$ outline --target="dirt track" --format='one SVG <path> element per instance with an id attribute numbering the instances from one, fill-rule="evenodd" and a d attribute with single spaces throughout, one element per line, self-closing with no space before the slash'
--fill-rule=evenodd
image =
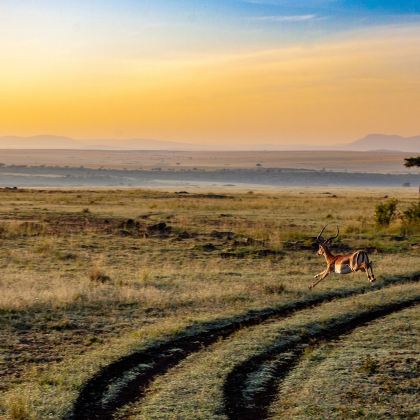
<path id="1" fill-rule="evenodd" d="M 176 337 L 170 337 L 151 346 L 115 361 L 102 369 L 83 386 L 71 412 L 66 418 L 73 419 L 110 419 L 119 408 L 143 397 L 148 386 L 156 377 L 163 374 L 183 360 L 189 355 L 202 349 L 222 338 L 226 338 L 240 329 L 260 324 L 271 319 L 285 317 L 300 310 L 325 303 L 332 300 L 366 293 L 398 283 L 417 282 L 420 278 L 420 272 L 408 276 L 386 279 L 380 284 L 344 291 L 331 292 L 321 295 L 314 295 L 302 300 L 278 307 L 249 312 L 243 315 L 188 328 Z M 268 389 L 265 395 L 258 396 L 256 400 L 258 413 L 248 412 L 246 406 L 242 404 L 240 392 L 244 377 L 263 361 L 287 349 L 275 348 L 247 362 L 231 372 L 225 385 L 226 413 L 232 418 L 263 418 L 273 393 Z M 418 297 L 400 305 L 389 305 L 340 323 L 335 330 L 327 330 L 317 336 L 302 337 L 300 343 L 292 343 L 288 349 L 296 352 L 296 361 L 300 353 L 298 346 L 304 344 L 305 340 L 332 339 L 374 319 L 418 302 Z M 114 390 L 111 399 L 107 395 L 112 387 Z M 267 388 L 276 388 L 274 383 Z"/>
<path id="2" fill-rule="evenodd" d="M 270 348 L 265 352 L 249 359 L 231 371 L 224 385 L 225 411 L 229 419 L 239 419 L 243 420 L 250 419 L 263 419 L 268 417 L 268 409 L 276 394 L 278 385 L 287 375 L 298 361 L 304 350 L 304 345 L 328 341 L 338 338 L 372 321 L 420 303 L 420 295 L 412 299 L 406 301 L 383 306 L 344 320 L 338 320 L 332 327 L 323 329 L 319 332 L 302 336 L 299 340 Z M 277 357 L 283 353 L 289 353 L 283 363 L 277 363 L 272 374 L 272 379 L 255 395 L 251 402 L 246 400 L 243 395 L 243 391 L 247 378 L 263 364 Z"/>

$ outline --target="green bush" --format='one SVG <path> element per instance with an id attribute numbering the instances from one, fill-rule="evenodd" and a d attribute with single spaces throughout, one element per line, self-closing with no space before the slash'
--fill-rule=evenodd
<path id="1" fill-rule="evenodd" d="M 397 213 L 397 208 L 398 200 L 392 199 L 384 203 L 378 204 L 375 209 L 375 221 L 378 226 L 389 226 L 392 220 L 396 219 Z"/>
<path id="2" fill-rule="evenodd" d="M 413 203 L 403 214 L 403 220 L 408 223 L 412 224 L 413 223 L 420 223 L 420 201 L 416 202 L 418 203 Z"/>
<path id="3" fill-rule="evenodd" d="M 402 218 L 401 233 L 404 235 L 409 235 L 416 234 L 420 232 L 420 201 L 416 202 L 418 203 L 413 203 L 407 210 L 403 212 Z"/>

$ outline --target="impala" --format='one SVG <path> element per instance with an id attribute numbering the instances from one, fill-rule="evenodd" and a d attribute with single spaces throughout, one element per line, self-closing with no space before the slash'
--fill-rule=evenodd
<path id="1" fill-rule="evenodd" d="M 331 242 L 339 236 L 339 230 L 338 225 L 336 235 L 325 240 L 322 235 L 327 225 L 325 225 L 317 237 L 316 240 L 319 246 L 317 254 L 319 256 L 324 256 L 327 266 L 324 271 L 314 276 L 315 281 L 309 286 L 310 290 L 314 287 L 332 272 L 339 274 L 349 274 L 360 270 L 366 272 L 369 281 L 372 283 L 376 280 L 372 268 L 372 264 L 369 260 L 368 255 L 366 251 L 358 250 L 350 254 L 344 255 L 333 255 L 329 248 Z"/>

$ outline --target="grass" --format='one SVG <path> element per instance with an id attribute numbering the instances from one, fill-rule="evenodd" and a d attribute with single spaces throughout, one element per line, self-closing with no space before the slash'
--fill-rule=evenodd
<path id="1" fill-rule="evenodd" d="M 275 418 L 349 418 L 417 418 L 420 408 L 417 397 L 418 393 L 419 340 L 418 333 L 420 325 L 419 308 L 411 308 L 377 321 L 366 327 L 359 329 L 341 340 L 312 349 L 300 363 L 280 388 L 278 396 L 270 414 Z"/>
<path id="2" fill-rule="evenodd" d="M 197 418 L 201 419 L 218 418 L 225 419 L 223 387 L 228 375 L 234 367 L 273 346 L 277 347 L 298 341 L 303 334 L 310 334 L 337 325 L 345 319 L 353 317 L 362 312 L 367 312 L 385 303 L 395 302 L 414 296 L 419 296 L 420 285 L 393 286 L 393 287 L 361 296 L 343 299 L 322 305 L 316 308 L 302 311 L 295 315 L 281 321 L 265 323 L 257 326 L 241 330 L 235 335 L 191 356 L 166 374 L 158 378 L 151 386 L 148 397 L 140 404 L 128 407 L 120 412 L 120 416 L 131 416 L 131 418 L 153 419 L 176 418 Z M 264 365 L 250 377 L 245 385 L 244 393 L 252 402 L 252 397 L 270 376 L 272 372 L 269 365 Z M 288 352 L 281 357 L 288 358 Z"/>
<path id="3" fill-rule="evenodd" d="M 0 190 L 0 343 L 1 394 L 0 415 L 17 418 L 28 410 L 34 418 L 57 418 L 68 410 L 83 382 L 103 365 L 166 334 L 173 334 L 191 323 L 235 315 L 251 309 L 278 305 L 306 296 L 312 276 L 324 269 L 324 262 L 316 256 L 311 246 L 312 240 L 324 222 L 339 223 L 343 230 L 342 247 L 371 247 L 378 278 L 419 270 L 418 238 L 412 235 L 400 237 L 400 222 L 396 221 L 389 228 L 377 231 L 373 223 L 374 206 L 384 195 L 382 190 L 352 191 L 334 189 L 335 199 L 316 190 L 284 190 L 274 193 L 230 193 L 216 196 L 201 192 L 197 197 L 183 197 L 173 192 L 137 190 L 106 191 Z M 316 292 L 350 288 L 367 283 L 363 273 L 344 278 L 329 277 L 317 287 Z M 398 198 L 402 209 L 407 208 L 416 198 L 413 192 L 402 189 L 391 192 Z M 164 222 L 169 230 L 150 228 Z"/>

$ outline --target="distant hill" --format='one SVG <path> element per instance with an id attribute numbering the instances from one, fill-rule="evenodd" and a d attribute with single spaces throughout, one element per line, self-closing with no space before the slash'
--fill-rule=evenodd
<path id="1" fill-rule="evenodd" d="M 357 151 L 389 150 L 407 152 L 420 152 L 420 136 L 410 137 L 404 137 L 397 135 L 374 134 L 370 134 L 365 137 L 349 144 L 344 147 L 347 149 Z"/>
<path id="2" fill-rule="evenodd" d="M 92 149 L 109 150 L 170 150 L 174 151 L 181 150 L 194 150 L 201 149 L 200 145 L 195 145 L 186 143 L 148 139 L 128 139 L 120 140 L 104 139 L 102 140 L 88 140 L 92 144 L 86 148 Z M 83 142 L 87 144 L 87 141 Z"/>
<path id="3" fill-rule="evenodd" d="M 64 136 L 44 135 L 38 135 L 34 136 L 25 137 L 15 136 L 0 136 L 0 149 L 50 149 L 54 148 L 61 149 L 78 149 L 83 148 L 82 144 L 76 140 Z"/>
<path id="4" fill-rule="evenodd" d="M 304 144 L 264 144 L 244 145 L 236 144 L 232 145 L 224 144 L 205 145 L 149 139 L 91 139 L 79 140 L 64 136 L 46 135 L 39 135 L 26 137 L 16 136 L 0 136 L 0 149 L 51 149 L 74 150 L 156 150 L 179 151 L 204 151 L 227 150 L 242 151 L 240 150 L 259 151 L 263 150 L 270 151 L 304 151 L 313 150 L 324 151 L 328 150 L 375 151 L 394 151 L 414 153 L 420 152 L 420 136 L 414 137 L 404 137 L 396 135 L 370 134 L 365 137 L 348 144 L 339 144 L 327 146 Z"/>
<path id="5" fill-rule="evenodd" d="M 126 139 L 122 140 L 108 139 L 82 140 L 76 140 L 65 136 L 45 135 L 38 135 L 29 137 L 13 136 L 0 136 L 0 149 L 56 149 L 101 150 L 194 150 L 202 148 L 196 145 L 184 143 L 146 139 Z"/>

